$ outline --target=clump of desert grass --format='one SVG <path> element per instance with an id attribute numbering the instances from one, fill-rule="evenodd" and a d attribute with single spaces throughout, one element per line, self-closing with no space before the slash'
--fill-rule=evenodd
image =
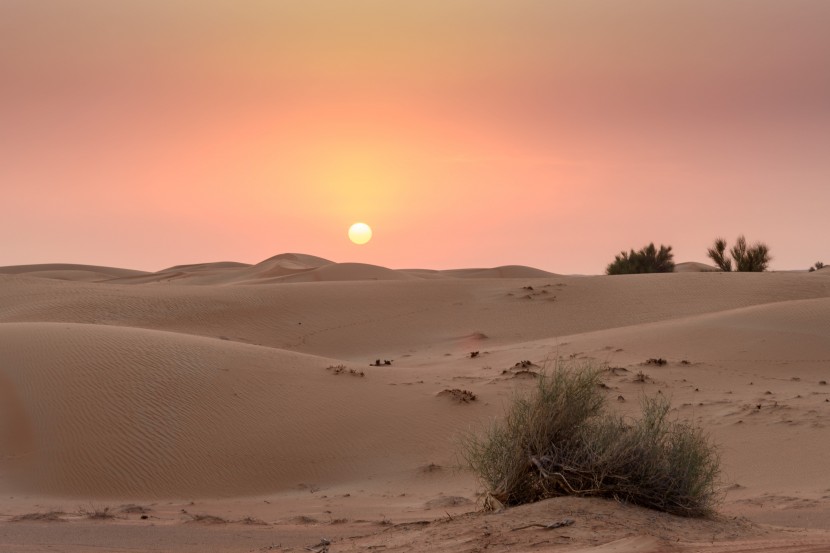
<path id="1" fill-rule="evenodd" d="M 456 389 L 445 389 L 441 392 L 439 392 L 438 396 L 446 396 L 459 403 L 470 403 L 477 400 L 477 396 L 472 392 L 468 390 L 455 388 Z"/>
<path id="2" fill-rule="evenodd" d="M 214 524 L 225 524 L 229 522 L 228 520 L 218 516 L 207 514 L 195 514 L 187 513 L 190 518 L 187 522 L 189 523 Z"/>
<path id="3" fill-rule="evenodd" d="M 109 520 L 117 518 L 115 512 L 108 506 L 99 506 L 92 504 L 88 506 L 78 508 L 78 514 L 88 519 L 97 520 Z"/>
<path id="4" fill-rule="evenodd" d="M 15 516 L 10 519 L 13 522 L 58 522 L 65 521 L 64 516 L 66 513 L 61 510 L 53 510 L 45 512 L 34 512 Z"/>
<path id="5" fill-rule="evenodd" d="M 247 516 L 239 520 L 239 523 L 246 525 L 267 525 L 267 522 L 255 517 Z"/>
<path id="6" fill-rule="evenodd" d="M 663 397 L 643 398 L 640 417 L 630 418 L 609 412 L 604 391 L 600 385 L 601 370 L 589 364 L 578 365 L 560 360 L 553 369 L 544 371 L 532 392 L 515 397 L 502 420 L 494 422 L 480 434 L 469 434 L 463 439 L 462 456 L 488 490 L 486 504 L 518 505 L 562 495 L 605 497 L 682 516 L 698 517 L 711 514 L 718 498 L 719 460 L 717 449 L 702 430 L 690 423 L 669 418 L 670 403 Z"/>

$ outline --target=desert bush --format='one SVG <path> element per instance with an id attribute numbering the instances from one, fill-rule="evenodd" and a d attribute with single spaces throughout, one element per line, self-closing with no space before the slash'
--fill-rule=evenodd
<path id="1" fill-rule="evenodd" d="M 186 513 L 191 517 L 187 522 L 197 523 L 212 524 L 225 524 L 229 522 L 229 521 L 221 517 L 216 516 L 207 514 L 194 514 Z"/>
<path id="2" fill-rule="evenodd" d="M 533 392 L 516 397 L 502 420 L 493 423 L 481 434 L 469 434 L 463 439 L 462 456 L 488 490 L 489 496 L 506 505 L 518 505 L 560 495 L 593 496 L 612 498 L 683 516 L 702 516 L 711 513 L 717 496 L 719 457 L 716 449 L 701 430 L 688 423 L 669 419 L 669 402 L 661 396 L 643 400 L 642 415 L 637 419 L 629 419 L 607 412 L 604 392 L 600 386 L 600 371 L 587 365 L 582 367 L 564 366 L 543 374 Z"/>
<path id="3" fill-rule="evenodd" d="M 631 250 L 628 252 L 623 251 L 618 255 L 616 255 L 614 261 L 606 267 L 606 274 L 611 275 L 649 273 L 658 273 L 673 272 L 675 265 L 673 261 L 673 255 L 671 246 L 667 246 L 661 245 L 658 251 L 653 242 L 637 251 Z"/>
<path id="4" fill-rule="evenodd" d="M 62 517 L 66 514 L 60 510 L 54 510 L 46 512 L 36 512 L 13 516 L 10 520 L 13 522 L 35 521 L 40 522 L 60 522 L 66 520 Z"/>
<path id="5" fill-rule="evenodd" d="M 809 268 L 809 272 L 813 272 L 817 270 L 819 270 L 825 267 L 824 263 L 820 261 L 819 261 Z"/>
<path id="6" fill-rule="evenodd" d="M 112 509 L 108 506 L 98 506 L 91 504 L 87 507 L 79 507 L 78 514 L 88 519 L 107 520 L 116 518 L 116 516 Z"/>
<path id="7" fill-rule="evenodd" d="M 748 245 L 745 237 L 742 235 L 737 238 L 735 245 L 728 251 L 732 259 L 726 258 L 726 240 L 722 238 L 716 238 L 712 248 L 707 249 L 707 254 L 721 270 L 728 272 L 733 270 L 733 260 L 735 270 L 741 272 L 762 272 L 767 270 L 771 258 L 768 247 L 765 243 L 758 242 L 750 246 Z"/>
<path id="8" fill-rule="evenodd" d="M 455 389 L 445 389 L 437 395 L 442 396 L 447 396 L 456 401 L 460 403 L 469 403 L 477 400 L 477 396 L 469 390 L 462 390 L 457 388 Z"/>

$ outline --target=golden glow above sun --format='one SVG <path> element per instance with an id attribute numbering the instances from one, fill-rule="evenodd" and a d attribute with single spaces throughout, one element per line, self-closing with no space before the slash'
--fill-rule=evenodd
<path id="1" fill-rule="evenodd" d="M 372 230 L 367 224 L 359 222 L 354 224 L 349 228 L 348 235 L 350 240 L 355 244 L 362 245 L 370 241 L 372 237 Z"/>

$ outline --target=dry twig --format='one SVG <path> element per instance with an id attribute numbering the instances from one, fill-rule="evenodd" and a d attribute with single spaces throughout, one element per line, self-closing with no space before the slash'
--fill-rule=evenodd
<path id="1" fill-rule="evenodd" d="M 534 527 L 538 527 L 549 530 L 563 527 L 573 525 L 575 520 L 568 518 L 562 520 L 553 522 L 549 524 L 535 523 L 522 526 L 514 528 L 510 531 L 515 531 L 529 528 Z"/>

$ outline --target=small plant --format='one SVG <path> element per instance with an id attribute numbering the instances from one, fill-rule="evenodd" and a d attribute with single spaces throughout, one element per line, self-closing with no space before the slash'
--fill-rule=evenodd
<path id="1" fill-rule="evenodd" d="M 379 525 L 384 526 L 392 526 L 393 522 L 389 519 L 387 518 L 385 514 L 381 514 L 382 520 L 378 522 Z"/>
<path id="2" fill-rule="evenodd" d="M 470 358 L 475 358 L 479 356 L 480 352 L 478 351 L 473 351 L 469 353 Z"/>
<path id="3" fill-rule="evenodd" d="M 247 516 L 239 520 L 239 523 L 247 525 L 268 525 L 265 521 L 251 516 Z"/>
<path id="4" fill-rule="evenodd" d="M 187 522 L 207 524 L 224 524 L 228 523 L 228 520 L 217 516 L 206 514 L 188 514 L 192 518 Z"/>
<path id="5" fill-rule="evenodd" d="M 62 522 L 66 520 L 62 518 L 65 514 L 63 511 L 57 510 L 52 510 L 54 511 L 30 513 L 15 516 L 10 519 L 13 522 L 24 522 L 28 521 L 49 522 Z"/>
<path id="6" fill-rule="evenodd" d="M 537 378 L 540 376 L 537 372 L 530 370 L 526 369 L 522 369 L 515 372 L 508 371 L 504 371 L 503 374 L 512 374 L 512 378 L 517 379 Z"/>
<path id="7" fill-rule="evenodd" d="M 79 514 L 89 519 L 102 520 L 107 520 L 116 518 L 115 514 L 108 506 L 104 507 L 96 506 L 91 504 L 89 507 L 82 507 L 78 509 Z"/>
<path id="8" fill-rule="evenodd" d="M 703 516 L 711 513 L 717 497 L 719 462 L 718 452 L 701 430 L 688 423 L 669 419 L 669 402 L 661 396 L 644 400 L 640 418 L 633 420 L 609 413 L 606 408 L 605 392 L 598 386 L 600 371 L 589 365 L 578 366 L 558 366 L 541 377 L 536 388 L 531 394 L 517 396 L 502 421 L 492 424 L 481 436 L 469 435 L 463 440 L 462 456 L 489 491 L 484 502 L 493 505 L 518 505 L 560 495 L 594 496 L 611 498 L 683 516 Z"/>
<path id="9" fill-rule="evenodd" d="M 736 243 L 729 251 L 731 259 L 726 257 L 726 240 L 722 238 L 716 238 L 713 247 L 707 250 L 707 254 L 719 268 L 726 272 L 732 271 L 734 262 L 734 270 L 740 272 L 761 272 L 766 271 L 771 260 L 769 248 L 766 244 L 759 242 L 749 246 L 745 237 L 742 235 L 737 238 Z"/>
<path id="10" fill-rule="evenodd" d="M 653 242 L 636 252 L 632 249 L 628 253 L 624 251 L 617 255 L 612 263 L 607 266 L 605 274 L 614 275 L 648 273 L 665 273 L 674 271 L 675 264 L 673 261 L 672 247 L 661 245 L 658 251 Z"/>
<path id="11" fill-rule="evenodd" d="M 365 372 L 354 369 L 348 369 L 345 365 L 339 364 L 341 365 L 334 365 L 330 366 L 325 369 L 333 372 L 331 373 L 335 375 L 344 374 L 348 374 L 352 376 L 365 377 Z"/>
<path id="12" fill-rule="evenodd" d="M 646 364 L 651 365 L 664 366 L 662 365 L 668 364 L 666 360 L 662 358 L 649 358 L 646 362 Z"/>
<path id="13" fill-rule="evenodd" d="M 824 263 L 820 261 L 819 261 L 809 268 L 809 272 L 813 272 L 817 270 L 819 270 L 825 267 Z"/>
<path id="14" fill-rule="evenodd" d="M 473 393 L 471 391 L 458 389 L 445 389 L 437 395 L 442 396 L 449 396 L 454 400 L 460 403 L 469 403 L 475 401 L 478 397 Z"/>
<path id="15" fill-rule="evenodd" d="M 146 514 L 151 513 L 152 509 L 140 505 L 132 504 L 128 504 L 120 507 L 120 512 L 126 514 Z"/>

